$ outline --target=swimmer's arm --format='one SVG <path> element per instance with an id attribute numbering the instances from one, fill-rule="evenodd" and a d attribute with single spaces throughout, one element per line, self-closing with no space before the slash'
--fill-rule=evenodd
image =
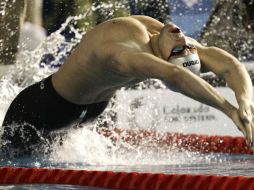
<path id="1" fill-rule="evenodd" d="M 208 47 L 203 50 L 204 52 L 202 57 L 201 55 L 201 58 L 206 66 L 208 68 L 216 74 L 216 75 L 224 77 L 229 87 L 235 92 L 236 98 L 238 102 L 239 103 L 244 100 L 251 100 L 253 95 L 252 84 L 250 77 L 248 73 L 243 64 L 242 64 L 234 57 L 228 53 L 221 49 L 214 47 Z"/>
<path id="2" fill-rule="evenodd" d="M 248 123 L 252 121 L 253 113 L 252 102 L 253 92 L 251 79 L 248 73 L 243 64 L 240 63 L 235 57 L 223 50 L 219 48 L 213 47 L 205 47 L 198 44 L 198 53 L 202 62 L 205 66 L 207 68 L 216 74 L 216 75 L 221 76 L 225 79 L 228 85 L 235 93 L 236 98 L 239 105 L 239 110 L 241 118 Z"/>
<path id="3" fill-rule="evenodd" d="M 194 99 L 206 104 L 214 107 L 220 110 L 229 116 L 235 108 L 228 102 L 209 84 L 202 79 L 198 77 L 182 67 L 169 63 L 159 58 L 148 53 L 136 52 L 122 52 L 124 53 L 118 54 L 117 59 L 119 63 L 119 68 L 121 72 L 142 80 L 149 78 L 154 78 L 159 79 L 175 87 L 180 90 L 180 92 Z"/>
<path id="4" fill-rule="evenodd" d="M 190 42 L 195 43 L 198 49 L 198 53 L 202 62 L 206 68 L 215 73 L 216 75 L 224 77 L 228 85 L 235 93 L 238 102 L 240 102 L 247 99 L 251 100 L 253 95 L 252 84 L 250 77 L 243 64 L 240 63 L 235 57 L 223 50 L 219 48 L 215 47 L 205 47 L 200 44 L 196 41 L 190 38 L 189 39 L 193 40 Z"/>
<path id="5" fill-rule="evenodd" d="M 254 144 L 254 104 L 252 100 L 253 93 L 252 84 L 250 77 L 244 66 L 234 57 L 225 51 L 219 48 L 213 47 L 205 47 L 200 44 L 196 41 L 190 38 L 188 38 L 189 41 L 197 46 L 198 51 L 202 64 L 211 71 L 220 76 L 224 77 L 228 85 L 235 93 L 236 98 L 239 106 L 238 112 L 241 122 L 244 127 L 241 131 L 246 131 L 245 136 L 252 147 Z"/>
<path id="6" fill-rule="evenodd" d="M 184 68 L 167 62 L 153 55 L 148 53 L 136 52 L 125 52 L 119 53 L 114 61 L 119 63 L 117 69 L 122 73 L 131 77 L 136 78 L 143 80 L 150 78 L 154 78 L 159 79 L 179 89 L 181 93 L 182 93 L 189 97 L 198 101 L 216 108 L 226 114 L 230 118 L 231 118 L 238 128 L 250 142 L 251 137 L 248 135 L 252 134 L 250 132 L 246 132 L 246 128 L 241 121 L 239 117 L 237 109 L 232 105 L 222 96 L 208 83 L 188 70 Z"/>
<path id="7" fill-rule="evenodd" d="M 191 98 L 203 103 L 214 107 L 220 110 L 224 113 L 230 118 L 231 118 L 240 131 L 242 132 L 249 142 L 252 142 L 252 138 L 250 129 L 245 126 L 242 122 L 239 116 L 238 110 L 232 105 L 222 96 L 208 83 L 188 70 L 176 65 L 170 63 L 148 53 L 136 52 L 127 52 L 129 51 L 117 54 L 116 61 L 118 66 L 117 69 L 122 73 L 131 77 L 136 78 L 143 80 L 149 78 L 154 78 L 159 79 L 170 85 L 168 86 L 174 86 L 179 89 L 182 93 Z"/>

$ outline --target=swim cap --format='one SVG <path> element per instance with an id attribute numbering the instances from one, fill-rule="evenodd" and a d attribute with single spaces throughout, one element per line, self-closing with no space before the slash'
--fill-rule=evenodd
<path id="1" fill-rule="evenodd" d="M 190 70 L 192 72 L 197 75 L 200 75 L 200 71 L 201 67 L 199 56 L 196 53 L 182 57 L 179 57 L 171 60 L 169 61 L 173 64 L 178 65 Z"/>
<path id="2" fill-rule="evenodd" d="M 188 69 L 195 74 L 199 76 L 200 74 L 201 66 L 199 57 L 196 53 L 194 54 L 193 54 L 182 57 L 177 58 L 170 60 L 170 63 L 181 66 L 187 69 Z M 173 91 L 178 92 L 180 91 L 175 87 L 173 86 L 168 82 L 164 82 L 166 81 L 162 82 L 166 85 L 166 87 Z"/>

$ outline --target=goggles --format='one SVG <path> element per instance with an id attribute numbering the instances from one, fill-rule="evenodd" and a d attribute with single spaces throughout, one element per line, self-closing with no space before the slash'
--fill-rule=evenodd
<path id="1" fill-rule="evenodd" d="M 180 54 L 186 49 L 193 49 L 197 48 L 193 45 L 191 44 L 187 44 L 185 45 L 178 45 L 173 48 L 167 60 L 168 61 L 170 57 L 176 55 Z"/>

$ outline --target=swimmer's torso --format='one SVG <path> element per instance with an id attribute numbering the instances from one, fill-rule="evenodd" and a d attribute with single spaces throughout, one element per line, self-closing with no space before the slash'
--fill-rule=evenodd
<path id="1" fill-rule="evenodd" d="M 103 23 L 86 33 L 80 43 L 68 58 L 65 63 L 53 77 L 53 84 L 57 91 L 65 98 L 73 103 L 84 104 L 106 101 L 110 99 L 114 95 L 116 90 L 123 86 L 134 84 L 141 81 L 124 73 L 124 68 L 114 59 L 122 50 L 146 52 L 153 54 L 150 42 L 150 37 L 160 31 L 163 26 L 163 24 L 149 17 L 138 16 L 113 19 Z"/>

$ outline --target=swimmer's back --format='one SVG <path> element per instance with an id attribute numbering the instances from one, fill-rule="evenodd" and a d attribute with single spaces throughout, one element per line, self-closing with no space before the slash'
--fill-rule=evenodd
<path id="1" fill-rule="evenodd" d="M 117 56 L 125 51 L 153 53 L 150 43 L 151 34 L 159 33 L 163 25 L 163 24 L 149 17 L 143 16 L 131 16 L 113 19 L 100 24 L 85 34 L 79 44 L 61 67 L 58 72 L 53 75 L 53 84 L 59 94 L 64 97 L 69 101 L 80 104 L 87 104 L 105 101 L 107 101 L 114 95 L 117 90 L 123 86 L 134 84 L 138 82 L 136 78 L 125 73 L 124 65 L 120 64 L 117 60 Z"/>

